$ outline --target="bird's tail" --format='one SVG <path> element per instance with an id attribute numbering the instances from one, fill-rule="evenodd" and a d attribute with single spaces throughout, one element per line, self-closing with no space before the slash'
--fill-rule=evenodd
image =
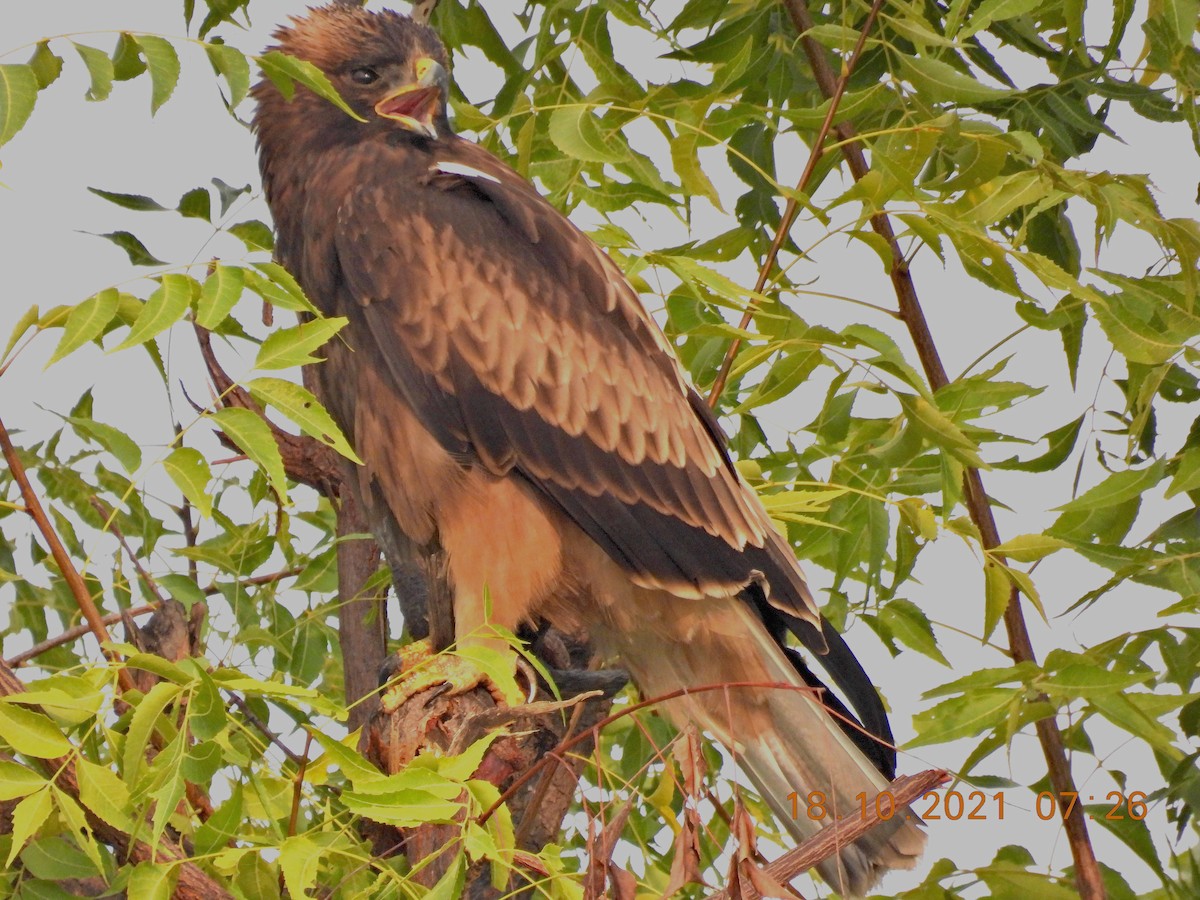
<path id="1" fill-rule="evenodd" d="M 736 683 L 770 684 L 782 687 L 735 687 L 689 694 L 664 704 L 664 712 L 678 724 L 694 722 L 725 745 L 795 840 L 803 840 L 833 822 L 861 816 L 889 784 L 823 708 L 749 606 L 736 598 L 703 600 L 703 615 L 655 615 L 660 601 L 676 613 L 680 610 L 677 597 L 645 597 L 643 624 L 650 628 L 596 635 L 620 655 L 644 696 L 652 697 L 689 687 Z M 864 896 L 888 869 L 913 867 L 924 848 L 926 836 L 915 813 L 905 807 L 817 867 L 823 879 L 846 897 Z"/>

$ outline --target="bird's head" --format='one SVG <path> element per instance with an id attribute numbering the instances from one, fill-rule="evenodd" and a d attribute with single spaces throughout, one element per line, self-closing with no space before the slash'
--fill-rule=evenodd
<path id="1" fill-rule="evenodd" d="M 255 119 L 262 141 L 270 138 L 262 132 L 269 121 L 288 119 L 295 129 L 297 117 L 307 123 L 309 132 L 326 141 L 338 133 L 360 139 L 363 128 L 406 133 L 433 140 L 451 133 L 447 117 L 448 80 L 446 51 L 434 31 L 392 11 L 370 12 L 356 6 L 335 4 L 310 10 L 307 16 L 293 18 L 290 26 L 281 27 L 276 33 L 277 45 L 271 48 L 314 64 L 321 69 L 352 109 L 366 121 L 365 125 L 303 88 L 297 88 L 296 96 L 289 103 L 268 79 L 261 80 L 253 92 L 259 104 Z"/>

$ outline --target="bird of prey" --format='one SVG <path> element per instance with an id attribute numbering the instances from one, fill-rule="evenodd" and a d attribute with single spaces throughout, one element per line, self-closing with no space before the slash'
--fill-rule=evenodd
<path id="1" fill-rule="evenodd" d="M 444 556 L 451 590 L 455 633 L 461 642 L 486 632 L 489 622 L 512 630 L 543 621 L 572 633 L 585 632 L 603 655 L 619 660 L 645 697 L 725 682 L 781 686 L 690 693 L 664 705 L 669 717 L 707 729 L 731 751 L 787 828 L 800 839 L 826 822 L 792 810 L 791 793 L 825 795 L 829 816 L 854 817 L 894 775 L 894 753 L 834 719 L 809 685 L 820 684 L 785 638 L 790 632 L 814 652 L 874 735 L 891 739 L 881 702 L 855 657 L 819 613 L 792 552 L 732 463 L 719 424 L 686 379 L 663 334 L 617 266 L 528 182 L 481 147 L 454 135 L 447 120 L 448 60 L 435 32 L 399 14 L 331 4 L 277 31 L 278 49 L 321 68 L 359 119 L 299 86 L 290 101 L 266 78 L 254 88 L 261 171 L 277 234 L 276 254 L 323 313 L 350 320 L 313 376 L 318 393 L 365 461 L 355 483 L 378 531 Z M 822 876 L 843 894 L 862 895 L 888 868 L 911 868 L 924 847 L 924 830 L 897 814 L 820 866 Z"/>

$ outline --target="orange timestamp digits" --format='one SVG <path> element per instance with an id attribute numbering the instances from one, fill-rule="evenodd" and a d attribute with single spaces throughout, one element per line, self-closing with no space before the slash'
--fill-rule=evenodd
<path id="1" fill-rule="evenodd" d="M 1003 820 L 1005 816 L 1005 799 L 1003 790 L 990 795 L 977 789 L 966 793 L 955 790 L 927 792 L 911 806 L 924 820 Z M 1106 820 L 1144 820 L 1148 812 L 1147 793 L 1139 791 L 1125 792 L 1111 791 L 1103 799 L 1110 804 L 1103 816 Z M 853 817 L 832 813 L 829 800 L 824 792 L 816 790 L 804 795 L 794 791 L 787 795 L 793 817 L 820 821 L 830 818 L 840 819 Z M 910 820 L 914 816 L 905 809 L 899 810 L 891 792 L 886 790 L 875 794 L 860 792 L 855 795 L 859 817 L 866 819 L 870 811 L 876 819 L 887 821 L 899 814 Z M 1044 791 L 1037 795 L 1034 811 L 1040 820 L 1047 821 L 1060 815 L 1064 819 L 1070 816 L 1080 798 L 1078 792 L 1053 793 Z M 1088 801 L 1100 799 L 1090 795 Z"/>

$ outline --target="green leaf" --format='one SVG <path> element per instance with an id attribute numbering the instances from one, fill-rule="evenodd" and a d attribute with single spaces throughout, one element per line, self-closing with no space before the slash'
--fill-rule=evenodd
<path id="1" fill-rule="evenodd" d="M 351 461 L 362 464 L 338 426 L 313 394 L 299 384 L 270 377 L 260 377 L 243 385 L 260 404 L 273 406 L 300 427 L 303 432 L 332 448 Z"/>
<path id="2" fill-rule="evenodd" d="M 113 192 L 91 187 L 87 187 L 89 191 L 123 208 L 139 211 L 163 211 L 167 209 L 149 196 Z"/>
<path id="3" fill-rule="evenodd" d="M 41 790 L 24 798 L 17 804 L 12 813 L 11 843 L 6 865 L 10 867 L 18 854 L 47 820 L 53 808 L 53 798 L 50 790 Z"/>
<path id="4" fill-rule="evenodd" d="M 21 707 L 5 697 L 0 703 L 0 737 L 16 752 L 34 757 L 48 759 L 64 756 L 72 752 L 72 746 L 57 726 L 43 714 Z"/>
<path id="5" fill-rule="evenodd" d="M 366 121 L 351 109 L 341 97 L 323 72 L 316 66 L 311 63 L 286 54 L 277 50 L 272 50 L 262 55 L 253 57 L 258 63 L 263 73 L 278 89 L 283 96 L 289 100 L 294 96 L 296 82 L 301 84 L 318 96 L 329 101 L 353 118 L 361 122 Z"/>
<path id="6" fill-rule="evenodd" d="M 223 322 L 242 294 L 245 283 L 245 274 L 242 268 L 218 264 L 205 281 L 197 303 L 196 314 L 196 322 L 203 328 L 212 330 Z"/>
<path id="7" fill-rule="evenodd" d="M 274 247 L 274 238 L 270 228 L 259 220 L 247 220 L 228 227 L 225 231 L 242 241 L 248 251 L 271 251 Z"/>
<path id="8" fill-rule="evenodd" d="M 881 609 L 879 617 L 882 624 L 889 629 L 894 636 L 907 646 L 949 667 L 949 662 L 938 647 L 931 623 L 925 615 L 915 604 L 903 599 L 894 599 Z"/>
<path id="9" fill-rule="evenodd" d="M 134 79 L 146 71 L 146 65 L 142 58 L 140 47 L 135 36 L 128 32 L 121 32 L 118 38 L 118 43 L 111 56 L 115 81 L 126 81 Z"/>
<path id="10" fill-rule="evenodd" d="M 198 218 L 211 223 L 211 196 L 208 189 L 203 187 L 190 190 L 181 197 L 176 209 L 183 217 Z"/>
<path id="11" fill-rule="evenodd" d="M 125 340 L 114 349 L 118 351 L 147 342 L 179 321 L 187 311 L 191 303 L 199 294 L 199 286 L 195 280 L 188 276 L 172 273 L 161 276 L 160 287 L 151 294 Z"/>
<path id="12" fill-rule="evenodd" d="M 254 364 L 257 369 L 284 369 L 318 362 L 323 359 L 312 355 L 312 351 L 324 345 L 347 324 L 348 319 L 341 317 L 322 319 L 313 319 L 293 327 L 275 331 L 266 338 L 260 347 Z"/>
<path id="13" fill-rule="evenodd" d="M 239 831 L 243 823 L 242 808 L 242 784 L 235 781 L 230 797 L 196 830 L 195 841 L 195 851 L 197 856 L 207 856 L 228 845 L 230 841 Z"/>
<path id="14" fill-rule="evenodd" d="M 1044 5 L 1044 0 L 983 0 L 974 11 L 967 26 L 958 33 L 957 38 L 963 40 L 989 27 L 992 23 L 1009 19 L 1024 15 Z"/>
<path id="15" fill-rule="evenodd" d="M 1092 697 L 1098 694 L 1110 694 L 1122 691 L 1153 678 L 1154 674 L 1150 672 L 1139 674 L 1124 674 L 1110 671 L 1096 665 L 1080 664 L 1070 664 L 1047 678 L 1038 680 L 1037 685 L 1048 694 L 1062 696 L 1067 698 L 1082 697 Z"/>
<path id="16" fill-rule="evenodd" d="M 141 49 L 150 74 L 152 86 L 151 113 L 155 114 L 174 92 L 180 73 L 180 64 L 178 56 L 170 42 L 158 36 L 144 34 L 134 37 Z"/>
<path id="17" fill-rule="evenodd" d="M 211 517 L 213 498 L 207 491 L 207 486 L 212 478 L 211 470 L 206 460 L 200 452 L 190 447 L 178 447 L 163 462 L 163 466 L 172 480 L 191 504 L 196 507 L 205 518 Z"/>
<path id="18" fill-rule="evenodd" d="M 310 301 L 299 284 L 288 270 L 277 262 L 254 263 L 254 268 L 264 274 L 268 280 L 265 288 L 261 280 L 254 284 L 253 289 L 273 304 L 296 312 L 307 312 L 319 318 L 322 314 Z M 248 276 L 255 274 L 247 271 Z"/>
<path id="19" fill-rule="evenodd" d="M 108 288 L 82 302 L 71 311 L 64 326 L 64 333 L 58 345 L 47 364 L 47 367 L 73 352 L 84 344 L 100 336 L 116 315 L 119 303 L 119 292 L 114 288 Z"/>
<path id="20" fill-rule="evenodd" d="M 133 265 L 150 266 L 159 266 L 166 265 L 165 261 L 158 259 L 147 249 L 140 239 L 127 230 L 94 235 L 110 241 L 125 251 Z"/>
<path id="21" fill-rule="evenodd" d="M 287 501 L 287 481 L 281 454 L 268 425 L 255 413 L 247 409 L 228 407 L 217 411 L 209 416 L 219 428 L 254 462 L 262 469 L 272 487 L 283 502 Z"/>
<path id="22" fill-rule="evenodd" d="M 29 795 L 46 785 L 47 779 L 31 769 L 12 760 L 0 758 L 0 801 L 10 800 Z"/>
<path id="23" fill-rule="evenodd" d="M 98 49 L 89 46 L 73 43 L 74 47 L 82 58 L 89 72 L 91 79 L 91 85 L 85 96 L 88 101 L 102 101 L 110 95 L 114 78 L 114 68 L 113 63 L 108 54 Z"/>
<path id="24" fill-rule="evenodd" d="M 26 847 L 20 858 L 21 866 L 35 877 L 52 881 L 62 881 L 68 879 L 86 879 L 104 875 L 103 871 L 96 868 L 87 855 L 65 839 L 57 837 L 36 840 Z"/>
<path id="25" fill-rule="evenodd" d="M 95 440 L 113 455 L 131 475 L 141 466 L 141 448 L 125 432 L 110 425 L 92 419 L 71 416 L 66 419 L 80 432 Z"/>
<path id="26" fill-rule="evenodd" d="M 1046 472 L 1058 468 L 1069 456 L 1074 448 L 1085 418 L 1082 414 L 1080 417 L 1044 435 L 1041 439 L 1047 441 L 1048 447 L 1047 452 L 1030 460 L 1022 461 L 1015 457 L 995 464 L 995 468 L 1034 472 Z"/>
<path id="27" fill-rule="evenodd" d="M 33 111 L 38 91 L 38 79 L 33 66 L 18 64 L 0 64 L 0 146 L 8 142 L 25 124 Z"/>
<path id="28" fill-rule="evenodd" d="M 205 43 L 204 48 L 215 71 L 224 77 L 229 88 L 228 106 L 232 109 L 238 106 L 247 95 L 250 84 L 250 68 L 246 55 L 237 49 L 221 43 Z"/>
<path id="29" fill-rule="evenodd" d="M 1165 474 L 1165 464 L 1161 459 L 1143 469 L 1131 469 L 1110 474 L 1104 481 L 1067 503 L 1055 509 L 1065 513 L 1107 508 L 1131 499 L 1139 497 L 1162 480 Z"/>
<path id="30" fill-rule="evenodd" d="M 921 396 L 897 392 L 896 395 L 909 421 L 933 444 L 940 447 L 965 464 L 977 468 L 987 468 L 987 464 L 979 457 L 975 443 L 966 436 L 956 424 L 934 405 Z"/>
<path id="31" fill-rule="evenodd" d="M 992 549 L 990 553 L 1003 556 L 1011 560 L 1027 563 L 1036 561 L 1058 550 L 1071 547 L 1071 543 L 1043 534 L 1025 534 L 1010 539 Z"/>
<path id="32" fill-rule="evenodd" d="M 320 867 L 322 848 L 308 836 L 302 834 L 287 837 L 280 848 L 279 863 L 288 891 L 292 897 L 307 897 L 309 889 L 315 886 Z"/>
<path id="33" fill-rule="evenodd" d="M 63 66 L 63 59 L 50 50 L 47 41 L 43 40 L 37 44 L 36 48 L 28 63 L 35 75 L 38 89 L 42 90 L 51 85 L 60 76 Z M 4 117 L 0 115 L 0 122 Z M 1 138 L 0 143 L 4 143 Z"/>
<path id="34" fill-rule="evenodd" d="M 178 866 L 168 863 L 155 863 L 146 861 L 139 863 L 130 870 L 127 886 L 127 894 L 130 900 L 170 900 L 174 893 L 175 882 L 177 878 Z"/>
<path id="35" fill-rule="evenodd" d="M 555 146 L 569 157 L 586 162 L 603 163 L 617 163 L 626 161 L 631 156 L 624 141 L 611 132 L 606 135 L 602 124 L 595 114 L 593 106 L 584 104 L 573 104 L 556 108 L 551 115 L 549 125 L 549 135 Z"/>
<path id="36" fill-rule="evenodd" d="M 1181 493 L 1188 492 L 1200 489 L 1200 447 L 1193 447 L 1184 451 L 1179 459 L 1175 473 L 1165 495 L 1168 499 Z"/>
<path id="37" fill-rule="evenodd" d="M 7 360 L 10 354 L 18 342 L 30 328 L 38 325 L 41 314 L 36 304 L 27 309 L 18 320 L 14 326 L 4 350 L 0 357 L 0 362 Z"/>
<path id="38" fill-rule="evenodd" d="M 1021 701 L 1022 691 L 984 688 L 973 691 L 968 695 L 949 699 L 928 710 L 921 711 L 913 717 L 913 725 L 917 736 L 905 746 L 916 747 L 980 735 L 1003 727 L 1011 708 Z"/>
<path id="39" fill-rule="evenodd" d="M 916 57 L 904 55 L 900 59 L 902 73 L 918 89 L 926 102 L 969 105 L 996 101 L 1010 96 L 1012 91 L 991 87 L 983 84 L 975 78 L 940 60 L 929 57 Z"/>
<path id="40" fill-rule="evenodd" d="M 126 783 L 108 767 L 98 765 L 80 756 L 76 761 L 76 773 L 78 781 L 80 802 L 102 821 L 124 833 L 132 834 L 138 826 L 130 813 L 132 807 L 129 789 Z"/>
<path id="41" fill-rule="evenodd" d="M 145 758 L 145 748 L 150 746 L 158 719 L 168 705 L 174 701 L 183 690 L 181 686 L 169 681 L 160 681 L 152 687 L 138 704 L 132 715 L 125 740 L 122 768 L 123 777 L 126 784 L 137 786 L 140 772 L 147 764 Z"/>
<path id="42" fill-rule="evenodd" d="M 451 823 L 462 810 L 462 805 L 455 801 L 440 798 L 431 793 L 418 790 L 398 789 L 378 794 L 365 794 L 354 791 L 343 792 L 342 798 L 349 811 L 380 823 L 402 828 L 410 828 L 429 823 Z"/>

